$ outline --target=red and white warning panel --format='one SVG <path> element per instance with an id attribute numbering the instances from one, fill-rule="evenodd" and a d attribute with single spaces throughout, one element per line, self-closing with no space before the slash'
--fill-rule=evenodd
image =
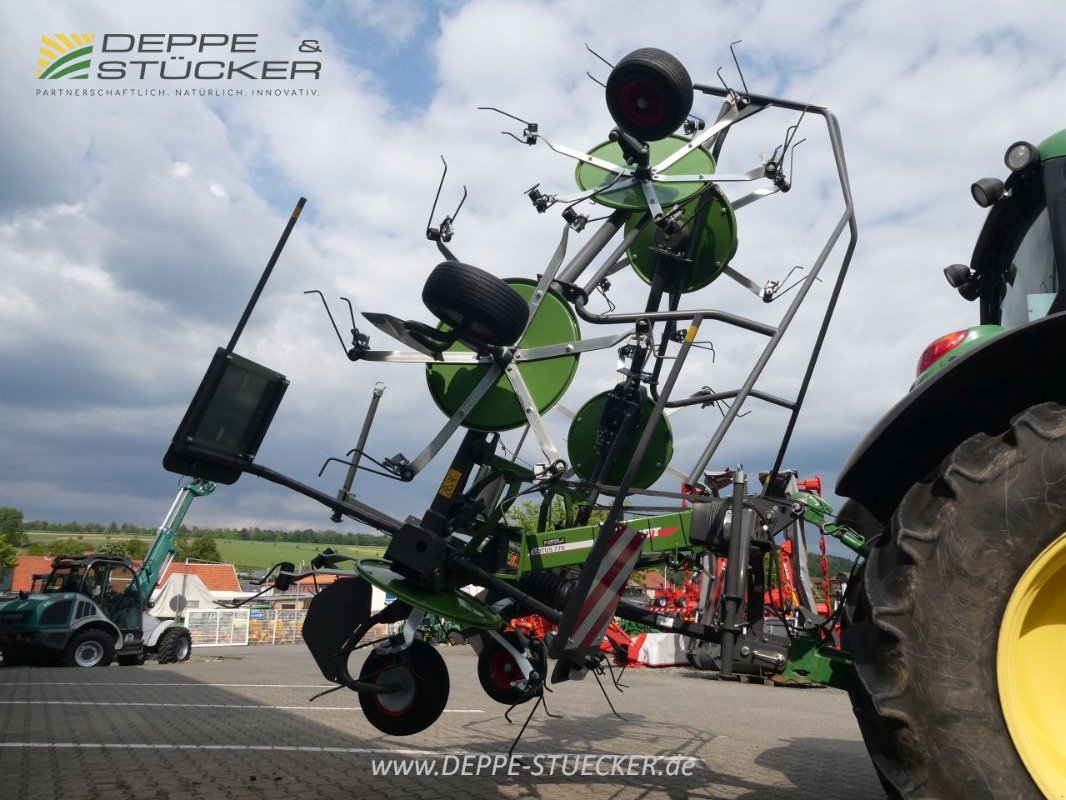
<path id="1" fill-rule="evenodd" d="M 558 635 L 561 641 L 567 642 L 566 649 L 597 648 L 615 614 L 627 581 L 634 568 L 647 532 L 633 529 L 619 523 L 609 535 L 604 556 L 597 566 L 588 591 L 575 615 L 569 607 L 560 625 Z M 579 601 L 574 597 L 570 605 Z"/>

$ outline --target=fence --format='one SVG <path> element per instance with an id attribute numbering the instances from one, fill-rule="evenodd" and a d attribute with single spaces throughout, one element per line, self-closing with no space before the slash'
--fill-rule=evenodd
<path id="1" fill-rule="evenodd" d="M 252 609 L 249 614 L 247 644 L 289 644 L 302 642 L 301 629 L 307 612 L 303 610 L 263 609 Z"/>
<path id="2" fill-rule="evenodd" d="M 184 622 L 190 631 L 193 645 L 198 647 L 244 645 L 249 644 L 249 609 L 187 609 Z"/>
<path id="3" fill-rule="evenodd" d="M 277 609 L 242 609 L 188 609 L 185 613 L 185 623 L 191 632 L 193 644 L 198 647 L 252 645 L 293 644 L 302 642 L 301 630 L 307 610 Z M 386 631 L 383 625 L 377 626 L 368 633 L 368 638 L 384 635 Z"/>

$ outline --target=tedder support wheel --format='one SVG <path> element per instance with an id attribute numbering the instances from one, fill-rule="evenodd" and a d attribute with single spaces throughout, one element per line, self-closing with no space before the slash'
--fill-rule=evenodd
<path id="1" fill-rule="evenodd" d="M 418 733 L 433 724 L 442 713 L 447 703 L 450 687 L 447 669 L 443 659 L 432 645 L 416 639 L 405 652 L 384 653 L 374 650 L 365 660 L 358 681 L 377 684 L 397 684 L 399 689 L 385 693 L 359 692 L 359 701 L 367 719 L 375 728 L 389 735 L 404 736 Z"/>
<path id="2" fill-rule="evenodd" d="M 908 798 L 1059 798 L 1066 795 L 1066 739 L 1061 732 L 1066 713 L 1066 685 L 1057 669 L 1066 659 L 1066 448 L 1066 406 L 1047 402 L 1019 414 L 999 437 L 978 434 L 961 443 L 930 477 L 910 489 L 891 520 L 891 535 L 878 542 L 864 568 L 857 596 L 848 608 L 844 641 L 854 660 L 857 677 L 852 699 L 860 729 L 883 783 L 893 796 Z"/>
<path id="3" fill-rule="evenodd" d="M 523 333 L 529 316 L 528 304 L 517 291 L 500 278 L 473 266 L 453 261 L 444 261 L 429 274 L 422 293 L 423 304 L 439 319 L 452 328 L 464 331 L 462 338 L 486 345 L 503 346 L 513 345 Z"/>
<path id="4" fill-rule="evenodd" d="M 500 704 L 511 706 L 524 703 L 535 695 L 512 684 L 522 678 L 522 672 L 513 655 L 493 638 L 486 636 L 484 645 L 479 655 L 477 663 L 477 674 L 482 687 L 489 697 Z M 522 645 L 513 633 L 508 633 L 503 635 L 516 650 L 522 651 Z M 544 666 L 536 656 L 531 656 L 530 659 L 534 669 L 544 675 Z"/>
<path id="5" fill-rule="evenodd" d="M 693 84 L 687 71 L 681 63 L 669 53 L 655 48 L 643 48 L 632 52 L 619 61 L 611 71 L 606 84 L 606 104 L 613 119 L 624 131 L 643 141 L 660 140 L 671 134 L 683 124 L 693 104 Z"/>
<path id="6" fill-rule="evenodd" d="M 171 627 L 163 633 L 158 644 L 158 662 L 161 664 L 182 662 L 188 660 L 191 654 L 191 637 L 189 631 L 182 627 Z"/>
<path id="7" fill-rule="evenodd" d="M 64 652 L 62 662 L 64 666 L 77 667 L 101 667 L 110 665 L 114 655 L 114 643 L 109 635 L 102 631 L 93 629 L 79 632 L 72 637 Z"/>

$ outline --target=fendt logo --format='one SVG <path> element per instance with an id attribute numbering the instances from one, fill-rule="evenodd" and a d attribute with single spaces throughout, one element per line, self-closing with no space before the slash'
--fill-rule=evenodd
<path id="1" fill-rule="evenodd" d="M 42 79 L 55 79 L 64 78 L 82 80 L 89 79 L 92 52 L 96 34 L 56 34 L 42 35 L 38 59 L 37 78 Z"/>

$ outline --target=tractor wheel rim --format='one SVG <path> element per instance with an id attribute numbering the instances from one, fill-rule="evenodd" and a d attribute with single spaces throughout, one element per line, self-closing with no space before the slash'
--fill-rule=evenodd
<path id="1" fill-rule="evenodd" d="M 397 683 L 401 687 L 394 692 L 378 693 L 372 695 L 375 702 L 384 713 L 391 716 L 401 716 L 409 711 L 415 699 L 416 693 L 416 681 L 409 667 L 402 665 L 395 665 L 378 674 L 374 682 L 380 684 Z"/>
<path id="2" fill-rule="evenodd" d="M 176 660 L 181 661 L 185 660 L 188 656 L 190 651 L 190 642 L 183 637 L 181 637 L 178 642 L 175 651 Z"/>
<path id="3" fill-rule="evenodd" d="M 997 659 L 997 684 L 1002 711 L 1015 748 L 1033 780 L 1047 798 L 1058 797 L 1066 783 L 1066 744 L 1061 737 L 1062 721 L 1066 716 L 1066 682 L 1055 679 L 1048 671 L 1049 665 L 1062 664 L 1066 658 L 1066 532 L 1043 550 L 1022 575 L 1009 598 L 999 631 Z"/>
<path id="4" fill-rule="evenodd" d="M 521 675 L 521 671 L 511 654 L 502 648 L 492 654 L 489 661 L 489 677 L 495 685 L 504 690 L 510 690 L 514 688 L 513 684 Z"/>
<path id="5" fill-rule="evenodd" d="M 99 642 L 93 641 L 87 641 L 80 644 L 75 651 L 75 663 L 80 667 L 91 667 L 96 665 L 103 659 L 103 647 Z"/>
<path id="6" fill-rule="evenodd" d="M 647 79 L 633 79 L 622 85 L 620 92 L 620 96 L 622 111 L 629 124 L 645 127 L 657 124 L 663 117 L 665 104 L 660 87 Z"/>

